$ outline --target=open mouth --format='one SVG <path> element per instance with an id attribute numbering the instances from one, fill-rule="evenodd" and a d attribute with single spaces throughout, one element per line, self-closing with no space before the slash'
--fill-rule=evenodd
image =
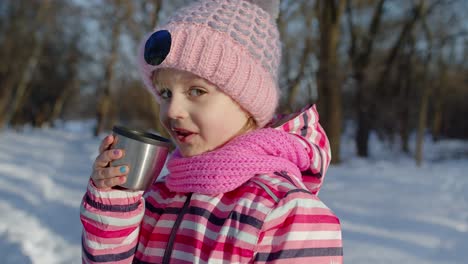
<path id="1" fill-rule="evenodd" d="M 184 129 L 178 128 L 173 128 L 172 130 L 174 133 L 177 139 L 181 142 L 188 142 L 196 133 Z"/>

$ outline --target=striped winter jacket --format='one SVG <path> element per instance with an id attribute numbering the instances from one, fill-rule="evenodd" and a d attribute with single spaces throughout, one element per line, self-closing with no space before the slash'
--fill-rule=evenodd
<path id="1" fill-rule="evenodd" d="M 81 206 L 81 220 L 84 228 L 82 238 L 82 263 L 286 263 L 290 264 L 297 263 L 342 263 L 342 245 L 340 224 L 338 219 L 334 214 L 317 196 L 330 161 L 329 143 L 323 130 L 318 122 L 318 115 L 315 107 L 309 107 L 276 128 L 285 130 L 297 136 L 311 154 L 313 160 L 311 168 L 302 175 L 293 175 L 284 171 L 257 175 L 233 191 L 217 195 L 207 195 L 195 193 L 174 193 L 167 189 L 164 183 L 164 178 L 158 179 L 146 193 L 116 190 L 104 191 L 96 189 L 90 181 Z"/>

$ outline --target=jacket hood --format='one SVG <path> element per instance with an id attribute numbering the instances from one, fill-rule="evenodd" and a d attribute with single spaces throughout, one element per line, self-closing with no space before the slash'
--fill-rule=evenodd
<path id="1" fill-rule="evenodd" d="M 317 195 L 323 183 L 323 181 L 327 170 L 330 163 L 331 157 L 330 145 L 328 139 L 324 130 L 319 123 L 319 115 L 315 105 L 309 105 L 299 111 L 299 112 L 287 115 L 277 115 L 270 124 L 270 127 L 287 132 L 296 138 L 305 148 L 309 156 L 311 166 L 307 169 L 302 171 L 302 181 L 309 191 Z"/>

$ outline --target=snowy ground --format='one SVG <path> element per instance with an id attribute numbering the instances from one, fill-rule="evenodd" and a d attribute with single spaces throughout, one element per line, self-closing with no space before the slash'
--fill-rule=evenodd
<path id="1" fill-rule="evenodd" d="M 427 141 L 425 162 L 422 168 L 417 168 L 412 159 L 372 139 L 372 159 L 366 160 L 356 158 L 353 154 L 353 146 L 349 138 L 343 137 L 343 165 L 332 166 L 327 174 L 326 183 L 320 194 L 321 198 L 341 218 L 343 229 L 345 262 L 354 264 L 395 263 L 465 263 L 468 258 L 468 142 L 456 141 L 443 141 L 435 145 Z M 18 134 L 8 129 L 0 134 L 0 254 L 3 264 L 21 263 L 60 264 L 80 263 L 80 238 L 79 205 L 97 149 L 99 140 L 91 136 L 89 125 L 70 123 L 60 129 L 26 130 Z"/>

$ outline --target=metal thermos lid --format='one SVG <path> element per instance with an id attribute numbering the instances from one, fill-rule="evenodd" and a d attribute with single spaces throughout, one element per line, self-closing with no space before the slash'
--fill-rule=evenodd
<path id="1" fill-rule="evenodd" d="M 114 133 L 148 144 L 162 146 L 170 148 L 172 146 L 172 142 L 170 140 L 152 133 L 134 130 L 126 128 L 122 126 L 114 126 L 112 130 Z"/>

